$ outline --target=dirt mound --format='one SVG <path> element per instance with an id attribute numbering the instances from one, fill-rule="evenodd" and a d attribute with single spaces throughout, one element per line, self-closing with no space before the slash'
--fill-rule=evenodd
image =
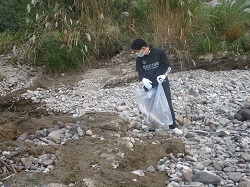
<path id="1" fill-rule="evenodd" d="M 24 169 L 13 175 L 14 172 L 2 173 L 1 178 L 5 184 L 12 186 L 43 186 L 50 183 L 57 183 L 68 184 L 73 183 L 77 186 L 84 186 L 83 180 L 91 181 L 94 185 L 99 187 L 114 186 L 147 186 L 154 187 L 164 186 L 164 183 L 167 178 L 166 173 L 154 172 L 146 172 L 147 167 L 151 165 L 155 167 L 160 159 L 167 156 L 171 153 L 184 152 L 184 145 L 177 140 L 167 141 L 165 134 L 156 134 L 150 137 L 146 135 L 139 139 L 134 136 L 135 141 L 132 149 L 127 144 L 130 137 L 129 124 L 114 113 L 108 113 L 104 112 L 98 113 L 88 113 L 78 118 L 73 118 L 64 114 L 51 114 L 47 111 L 40 108 L 38 104 L 34 104 L 31 100 L 17 100 L 5 100 L 6 102 L 2 102 L 0 108 L 0 149 L 3 151 L 9 151 L 15 149 L 19 149 L 11 156 L 11 160 L 18 163 L 23 156 L 27 155 L 36 157 L 42 154 L 55 154 L 57 157 L 54 169 L 49 173 L 26 173 Z M 78 140 L 68 140 L 65 145 L 51 146 L 40 146 L 33 143 L 27 143 L 17 142 L 16 139 L 24 133 L 33 134 L 38 130 L 52 128 L 56 121 L 67 123 L 74 123 L 80 120 L 97 136 L 87 136 Z M 145 173 L 145 177 L 140 177 L 130 172 L 142 169 Z M 152 144 L 155 140 L 159 144 Z M 136 179 L 136 182 L 132 181 Z"/>
<path id="2" fill-rule="evenodd" d="M 67 185 L 73 183 L 77 186 L 83 186 L 82 180 L 90 180 L 94 185 L 99 187 L 114 186 L 145 186 L 156 187 L 163 186 L 167 177 L 165 173 L 155 172 L 151 173 L 145 171 L 149 165 L 156 166 L 158 161 L 162 158 L 168 156 L 170 152 L 184 152 L 184 145 L 177 140 L 167 141 L 164 134 L 158 134 L 152 137 L 145 136 L 135 141 L 132 148 L 127 146 L 127 142 L 129 139 L 128 124 L 114 113 L 107 113 L 88 113 L 79 118 L 73 118 L 62 116 L 50 116 L 50 115 L 33 118 L 32 115 L 28 115 L 20 121 L 18 123 L 11 118 L 1 125 L 1 130 L 2 140 L 6 143 L 1 145 L 1 150 L 11 149 L 10 147 L 21 147 L 18 153 L 11 158 L 17 161 L 24 155 L 27 154 L 34 156 L 44 153 L 51 153 L 56 154 L 57 158 L 54 169 L 48 174 L 42 173 L 37 173 L 27 174 L 24 170 L 4 180 L 4 183 L 14 186 L 41 186 L 55 182 Z M 61 122 L 75 122 L 77 119 L 83 121 L 86 126 L 93 131 L 94 136 L 87 136 L 78 140 L 68 140 L 65 145 L 53 146 L 40 146 L 30 143 L 23 143 L 21 146 L 20 143 L 14 141 L 22 132 L 34 133 L 34 130 L 52 127 L 55 121 L 60 119 Z M 140 177 L 132 173 L 130 173 L 135 170 L 142 170 L 146 173 L 144 177 Z M 11 144 L 6 144 L 7 140 L 13 140 Z M 152 144 L 155 140 L 159 144 Z M 2 178 L 7 177 L 6 173 Z M 135 178 L 138 181 L 134 182 Z"/>

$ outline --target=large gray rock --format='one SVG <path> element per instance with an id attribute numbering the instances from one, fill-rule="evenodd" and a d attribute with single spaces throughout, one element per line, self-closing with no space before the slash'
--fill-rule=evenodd
<path id="1" fill-rule="evenodd" d="M 201 171 L 197 173 L 196 173 L 193 178 L 193 181 L 196 182 L 200 182 L 206 184 L 213 184 L 217 185 L 220 184 L 221 180 L 221 178 L 217 175 L 211 172 L 207 171 Z"/>
<path id="2" fill-rule="evenodd" d="M 235 118 L 240 121 L 250 120 L 250 109 L 241 109 L 235 114 Z"/>
<path id="3" fill-rule="evenodd" d="M 246 153 L 241 153 L 241 157 L 247 162 L 250 161 L 250 154 Z"/>
<path id="4" fill-rule="evenodd" d="M 250 187 L 250 181 L 246 182 L 240 182 L 238 186 L 239 187 Z"/>

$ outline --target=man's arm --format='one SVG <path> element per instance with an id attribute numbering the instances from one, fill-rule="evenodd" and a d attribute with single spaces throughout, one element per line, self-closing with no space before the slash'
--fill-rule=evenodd
<path id="1" fill-rule="evenodd" d="M 139 80 L 140 81 L 142 81 L 143 77 L 144 79 L 144 74 L 143 69 L 139 61 L 137 59 L 136 64 L 136 71 L 138 72 Z"/>

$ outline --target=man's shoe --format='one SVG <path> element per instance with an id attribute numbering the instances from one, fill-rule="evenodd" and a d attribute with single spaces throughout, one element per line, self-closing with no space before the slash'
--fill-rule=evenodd
<path id="1" fill-rule="evenodd" d="M 178 135 L 182 135 L 183 134 L 182 130 L 181 130 L 176 127 L 177 128 L 171 129 L 174 134 Z"/>

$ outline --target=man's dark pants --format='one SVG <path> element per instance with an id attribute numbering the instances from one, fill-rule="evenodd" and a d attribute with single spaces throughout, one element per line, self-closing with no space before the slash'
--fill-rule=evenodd
<path id="1" fill-rule="evenodd" d="M 166 81 L 163 82 L 162 85 L 167 99 L 170 109 L 173 121 L 173 124 L 168 127 L 171 129 L 172 129 L 176 128 L 175 115 L 172 103 L 171 94 L 169 83 L 169 81 L 167 78 Z"/>

